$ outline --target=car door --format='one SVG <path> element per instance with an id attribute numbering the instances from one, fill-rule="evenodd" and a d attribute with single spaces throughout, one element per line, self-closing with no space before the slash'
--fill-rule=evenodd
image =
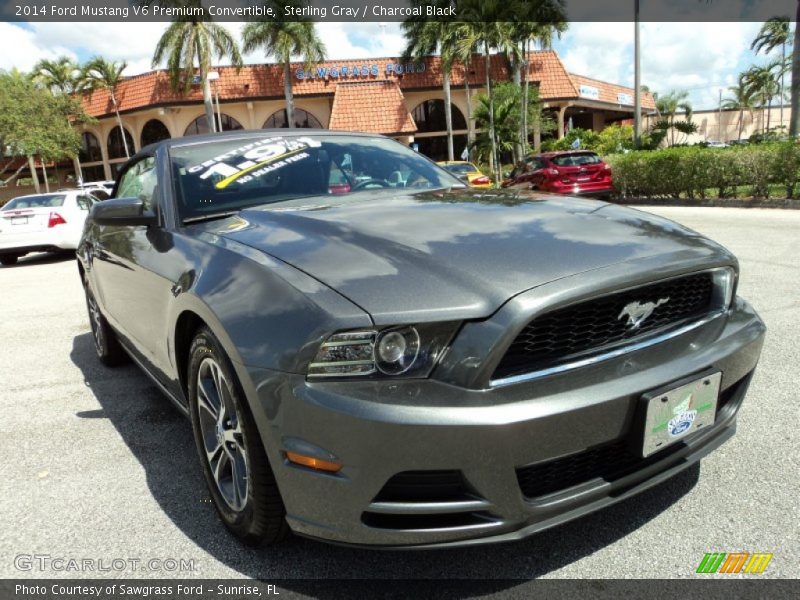
<path id="1" fill-rule="evenodd" d="M 136 197 L 143 201 L 145 210 L 158 215 L 158 224 L 150 226 L 99 226 L 94 259 L 95 276 L 107 316 L 121 333 L 128 344 L 157 371 L 164 371 L 167 367 L 166 329 L 167 307 L 174 282 L 174 258 L 169 255 L 173 248 L 172 235 L 165 223 L 159 190 L 156 156 L 147 156 L 127 166 L 121 175 L 115 196 L 119 198 Z"/>

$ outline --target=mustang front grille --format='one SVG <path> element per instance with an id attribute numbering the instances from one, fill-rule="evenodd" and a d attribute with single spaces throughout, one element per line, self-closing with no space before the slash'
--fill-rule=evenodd
<path id="1" fill-rule="evenodd" d="M 546 313 L 532 320 L 517 336 L 496 368 L 492 379 L 497 380 L 549 368 L 600 353 L 612 347 L 635 341 L 659 330 L 700 318 L 712 311 L 714 296 L 713 273 L 703 272 L 651 284 L 585 301 Z"/>

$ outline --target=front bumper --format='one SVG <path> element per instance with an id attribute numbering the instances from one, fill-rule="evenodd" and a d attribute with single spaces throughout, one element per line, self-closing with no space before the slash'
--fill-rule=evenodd
<path id="1" fill-rule="evenodd" d="M 333 542 L 374 546 L 420 547 L 465 545 L 518 539 L 614 503 L 661 482 L 698 461 L 734 434 L 738 412 L 760 353 L 766 327 L 747 303 L 738 298 L 730 312 L 687 334 L 646 349 L 574 371 L 495 389 L 468 389 L 434 380 L 308 383 L 303 376 L 238 366 L 286 506 L 288 523 L 296 533 Z M 519 469 L 628 440 L 636 428 L 636 403 L 643 393 L 708 368 L 722 370 L 721 395 L 725 400 L 712 427 L 696 433 L 650 460 L 615 478 L 594 478 L 533 498 L 524 497 L 518 477 Z M 420 500 L 385 498 L 385 485 L 399 473 L 458 472 L 467 493 L 457 498 L 434 497 Z M 285 459 L 286 450 L 337 460 L 346 466 L 333 476 L 290 464 Z"/>

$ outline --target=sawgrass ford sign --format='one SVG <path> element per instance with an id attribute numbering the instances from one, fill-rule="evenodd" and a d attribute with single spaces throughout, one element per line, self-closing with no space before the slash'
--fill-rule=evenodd
<path id="1" fill-rule="evenodd" d="M 387 63 L 382 66 L 378 64 L 328 66 L 318 66 L 307 69 L 299 68 L 295 71 L 295 75 L 298 80 L 335 78 L 359 78 L 378 77 L 382 72 L 387 76 L 397 76 L 409 73 L 421 73 L 425 71 L 425 63 Z"/>

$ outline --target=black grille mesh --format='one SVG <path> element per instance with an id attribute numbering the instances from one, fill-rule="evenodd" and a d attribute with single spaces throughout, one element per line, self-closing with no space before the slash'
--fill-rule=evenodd
<path id="1" fill-rule="evenodd" d="M 528 466 L 517 469 L 517 478 L 523 495 L 528 498 L 534 498 L 566 489 L 597 478 L 613 481 L 648 466 L 686 446 L 681 442 L 646 458 L 637 455 L 630 451 L 627 442 L 623 440 L 586 450 L 582 452 L 541 464 Z"/>
<path id="2" fill-rule="evenodd" d="M 587 301 L 550 312 L 537 317 L 526 326 L 510 346 L 495 371 L 493 379 L 507 377 L 557 365 L 580 356 L 587 356 L 596 351 L 640 337 L 656 330 L 704 315 L 710 310 L 713 293 L 712 273 L 704 272 L 649 285 Z M 650 302 L 658 304 L 648 318 L 636 329 L 628 325 L 629 318 L 621 314 L 628 304 L 636 302 L 642 304 Z"/>

